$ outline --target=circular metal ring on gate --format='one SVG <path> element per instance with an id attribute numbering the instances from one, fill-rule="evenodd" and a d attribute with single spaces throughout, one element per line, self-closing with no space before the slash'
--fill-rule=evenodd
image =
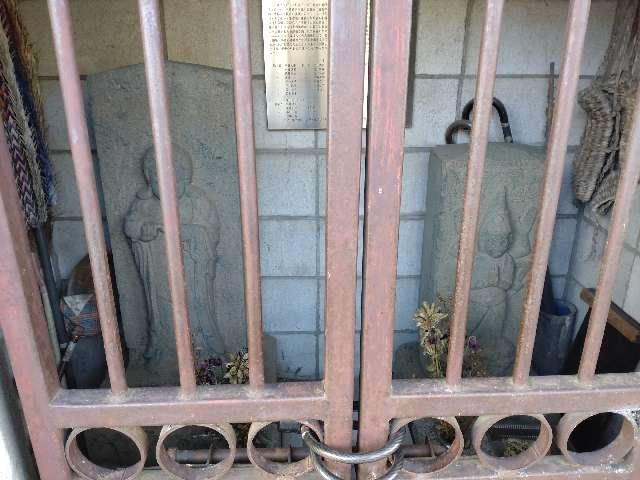
<path id="1" fill-rule="evenodd" d="M 73 429 L 66 441 L 65 450 L 66 459 L 71 468 L 82 478 L 88 480 L 110 479 L 127 480 L 133 479 L 143 470 L 146 460 L 148 443 L 147 436 L 143 429 L 139 427 L 104 427 L 117 432 L 127 437 L 134 443 L 138 450 L 140 455 L 140 460 L 133 465 L 115 469 L 103 467 L 92 462 L 82 453 L 78 445 L 77 436 L 84 432 L 95 428 L 92 427 L 82 427 Z"/>
<path id="2" fill-rule="evenodd" d="M 445 453 L 436 457 L 421 457 L 409 458 L 405 457 L 402 468 L 407 471 L 413 473 L 434 473 L 443 470 L 458 459 L 462 453 L 464 446 L 464 438 L 457 420 L 455 417 L 428 417 L 447 423 L 454 429 L 455 436 L 453 442 Z M 412 422 L 426 417 L 413 417 L 411 418 L 405 418 L 396 420 L 392 426 L 392 432 L 403 428 L 407 426 Z"/>
<path id="3" fill-rule="evenodd" d="M 296 477 L 313 470 L 313 467 L 311 455 L 301 460 L 291 463 L 280 463 L 268 460 L 261 454 L 257 450 L 253 442 L 258 432 L 273 422 L 253 422 L 250 427 L 247 438 L 247 454 L 251 463 L 261 470 L 271 475 L 277 476 Z M 302 426 L 311 429 L 322 441 L 323 437 L 322 429 L 318 421 L 312 420 L 300 420 L 299 422 Z"/>
<path id="4" fill-rule="evenodd" d="M 475 422 L 472 429 L 472 443 L 478 457 L 482 464 L 497 471 L 513 471 L 523 469 L 535 463 L 546 455 L 551 445 L 553 437 L 553 433 L 551 427 L 546 419 L 543 415 L 535 414 L 525 415 L 540 421 L 540 432 L 535 442 L 524 451 L 517 455 L 506 457 L 495 457 L 484 452 L 481 447 L 482 440 L 489 429 L 496 423 L 503 419 L 512 415 L 489 415 L 479 417 Z"/>
<path id="5" fill-rule="evenodd" d="M 167 425 L 162 427 L 156 447 L 156 458 L 159 466 L 164 470 L 172 474 L 178 478 L 186 480 L 212 480 L 220 478 L 229 471 L 234 462 L 236 450 L 236 436 L 232 426 L 226 422 L 221 424 L 206 424 L 192 425 L 194 426 L 206 428 L 214 431 L 223 436 L 228 445 L 228 453 L 224 460 L 215 464 L 205 466 L 191 467 L 187 464 L 182 464 L 177 462 L 170 456 L 164 443 L 171 434 L 190 425 Z"/>
<path id="6" fill-rule="evenodd" d="M 593 412 L 589 413 L 567 413 L 562 417 L 557 426 L 557 433 L 556 444 L 567 460 L 576 465 L 612 465 L 620 462 L 632 449 L 638 432 L 634 418 L 625 412 L 610 412 L 622 416 L 622 425 L 620 431 L 615 439 L 603 448 L 594 451 L 584 452 L 578 452 L 570 451 L 568 447 L 569 438 L 576 427 L 585 420 L 599 413 L 600 412 Z"/>

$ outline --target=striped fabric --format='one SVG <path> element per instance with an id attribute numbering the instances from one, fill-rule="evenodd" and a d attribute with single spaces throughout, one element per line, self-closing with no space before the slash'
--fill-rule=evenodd
<path id="1" fill-rule="evenodd" d="M 20 65 L 20 48 L 13 48 L 7 33 L 11 24 L 10 18 L 16 14 L 11 12 L 12 2 L 1 1 L 0 6 L 0 112 L 8 143 L 18 191 L 24 211 L 26 223 L 33 228 L 46 222 L 49 202 L 52 196 L 45 193 L 42 181 L 47 178 L 51 180 L 50 170 L 43 172 L 42 164 L 48 165 L 45 144 L 40 141 L 44 136 L 39 126 L 37 113 L 29 85 L 34 82 L 26 81 L 27 77 L 23 68 L 15 68 L 14 57 Z M 27 98 L 32 114 L 27 112 L 23 98 Z M 20 75 L 23 86 L 21 90 L 16 72 L 24 72 Z M 17 45 L 21 39 L 16 38 L 13 45 Z"/>

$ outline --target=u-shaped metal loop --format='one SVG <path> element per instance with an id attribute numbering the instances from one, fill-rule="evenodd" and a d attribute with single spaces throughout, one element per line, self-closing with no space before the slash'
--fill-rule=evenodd
<path id="1" fill-rule="evenodd" d="M 497 98 L 493 96 L 492 104 L 498 113 L 504 138 L 505 143 L 513 143 L 513 139 L 511 130 L 507 111 L 505 105 Z M 462 120 L 471 121 L 470 115 L 475 103 L 475 99 L 471 99 L 463 108 L 461 116 Z"/>
<path id="2" fill-rule="evenodd" d="M 457 131 L 462 130 L 470 132 L 472 126 L 469 120 L 460 119 L 451 123 L 447 128 L 445 132 L 445 140 L 446 144 L 455 144 L 453 136 Z"/>
<path id="3" fill-rule="evenodd" d="M 393 424 L 391 430 L 389 440 L 384 446 L 374 451 L 362 453 L 340 452 L 325 445 L 314 438 L 311 432 L 308 428 L 303 428 L 302 436 L 303 440 L 309 449 L 313 466 L 318 473 L 326 480 L 342 480 L 338 476 L 329 471 L 322 461 L 320 457 L 342 463 L 351 464 L 359 464 L 375 462 L 386 459 L 391 456 L 392 467 L 377 480 L 394 480 L 403 467 L 404 453 L 401 445 L 404 439 L 406 431 L 405 425 L 399 425 Z"/>

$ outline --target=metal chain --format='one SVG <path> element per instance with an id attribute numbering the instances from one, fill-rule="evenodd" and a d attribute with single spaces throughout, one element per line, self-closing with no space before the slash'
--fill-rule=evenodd
<path id="1" fill-rule="evenodd" d="M 387 443 L 381 448 L 371 452 L 359 453 L 346 453 L 335 450 L 318 441 L 308 428 L 302 428 L 302 438 L 309 449 L 312 463 L 317 472 L 326 480 L 342 480 L 327 469 L 320 457 L 337 462 L 349 464 L 359 464 L 375 462 L 385 459 L 392 455 L 392 466 L 385 474 L 378 478 L 378 480 L 393 480 L 398 474 L 402 468 L 404 456 L 403 449 L 401 448 L 402 442 L 405 436 L 406 428 L 402 428 L 396 431 L 392 432 Z"/>

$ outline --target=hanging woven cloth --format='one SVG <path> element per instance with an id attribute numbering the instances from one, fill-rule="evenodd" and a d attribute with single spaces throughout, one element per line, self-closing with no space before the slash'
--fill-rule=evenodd
<path id="1" fill-rule="evenodd" d="M 48 206 L 54 201 L 52 176 L 44 140 L 44 128 L 42 124 L 42 111 L 37 92 L 37 82 L 33 73 L 32 62 L 27 54 L 26 37 L 17 16 L 16 4 L 10 0 L 0 0 L 0 110 L 18 191 L 22 204 L 27 224 L 32 227 L 43 224 L 47 219 Z"/>
<path id="2" fill-rule="evenodd" d="M 640 51 L 640 4 L 638 0 L 619 0 L 610 41 L 607 51 L 593 83 L 587 88 L 579 92 L 578 100 L 580 105 L 587 114 L 587 120 L 580 147 L 574 161 L 573 189 L 576 199 L 584 204 L 588 203 L 597 213 L 606 214 L 614 204 L 622 163 L 625 157 L 626 143 L 634 107 L 635 92 L 639 83 Z"/>

